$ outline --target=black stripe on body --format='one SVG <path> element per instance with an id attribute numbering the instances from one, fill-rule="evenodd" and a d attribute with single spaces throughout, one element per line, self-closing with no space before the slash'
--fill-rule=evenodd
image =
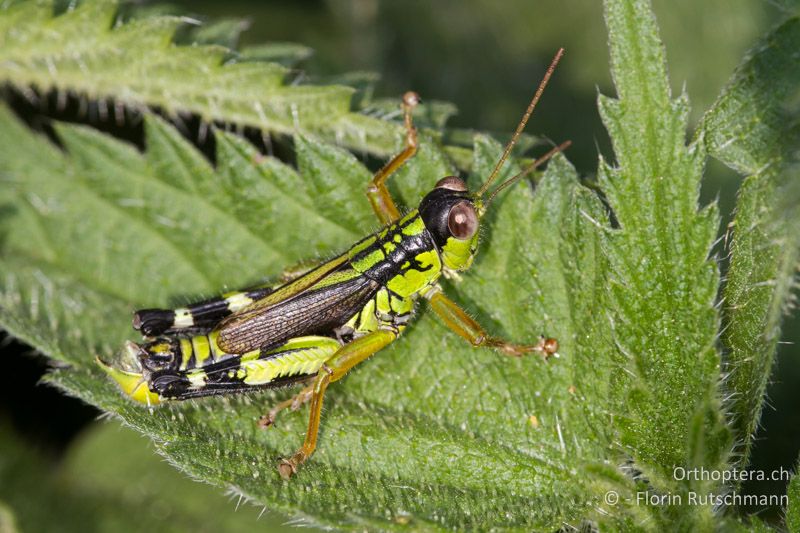
<path id="1" fill-rule="evenodd" d="M 312 379 L 318 373 L 287 376 L 279 377 L 268 383 L 254 385 L 246 384 L 239 378 L 235 377 L 235 372 L 239 367 L 238 359 L 229 361 L 231 367 L 223 372 L 219 372 L 219 377 L 212 381 L 211 376 L 202 388 L 192 388 L 191 382 L 183 373 L 163 372 L 152 375 L 148 383 L 150 390 L 166 399 L 179 400 L 259 390 L 285 387 Z M 228 376 L 228 370 L 234 372 L 234 377 Z"/>
<path id="2" fill-rule="evenodd" d="M 156 336 L 166 332 L 171 328 L 174 322 L 175 313 L 171 310 L 161 309 L 143 309 L 135 311 L 133 319 L 133 328 L 146 336 Z"/>
<path id="3" fill-rule="evenodd" d="M 417 265 L 416 256 L 422 252 L 433 251 L 438 254 L 438 250 L 435 245 L 433 239 L 426 229 L 415 235 L 404 235 L 401 230 L 420 220 L 419 214 L 406 222 L 401 226 L 396 224 L 388 227 L 385 237 L 377 233 L 375 242 L 352 258 L 351 263 L 356 263 L 378 250 L 384 254 L 385 258 L 369 268 L 363 275 L 379 283 L 383 286 L 392 278 L 403 271 L 402 265 L 406 262 Z M 395 245 L 395 249 L 388 253 L 384 252 L 384 246 L 387 242 Z M 395 239 L 396 234 L 400 236 L 399 243 Z M 425 270 L 418 266 L 414 266 L 419 270 Z"/>

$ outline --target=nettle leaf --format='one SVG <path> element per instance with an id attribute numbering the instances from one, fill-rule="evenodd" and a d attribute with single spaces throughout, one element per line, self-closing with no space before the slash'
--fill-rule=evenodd
<path id="1" fill-rule="evenodd" d="M 741 462 L 745 463 L 749 456 L 753 436 L 758 426 L 766 389 L 781 332 L 781 321 L 791 305 L 798 263 L 800 259 L 800 214 L 797 209 L 800 198 L 800 187 L 797 182 L 800 167 L 776 164 L 746 178 L 740 189 L 733 226 L 730 266 L 724 291 L 725 303 L 725 329 L 723 339 L 729 351 L 727 363 L 728 376 L 726 383 L 733 393 L 730 403 L 733 422 L 740 446 Z"/>
<path id="2" fill-rule="evenodd" d="M 783 158 L 787 149 L 796 148 L 800 137 L 800 126 L 792 118 L 796 111 L 798 92 L 800 85 L 800 69 L 798 65 L 797 51 L 800 46 L 800 16 L 787 18 L 750 50 L 713 106 L 705 115 L 700 129 L 704 134 L 709 153 L 727 165 L 745 175 L 758 173 L 775 160 Z"/>
<path id="3" fill-rule="evenodd" d="M 612 73 L 619 98 L 600 97 L 598 106 L 613 143 L 616 164 L 601 163 L 599 181 L 620 226 L 604 233 L 603 249 L 609 257 L 609 319 L 616 363 L 620 366 L 611 387 L 616 402 L 628 406 L 620 423 L 622 452 L 632 460 L 631 470 L 640 472 L 656 493 L 700 490 L 704 484 L 679 483 L 672 474 L 675 466 L 722 468 L 729 440 L 721 415 L 719 397 L 720 357 L 715 347 L 719 318 L 714 306 L 719 277 L 716 263 L 709 256 L 720 223 L 715 204 L 698 210 L 698 196 L 705 155 L 702 143 L 685 144 L 688 110 L 686 96 L 672 99 L 666 72 L 664 52 L 648 1 L 606 0 L 605 11 L 610 40 Z M 693 526 L 709 526 L 711 507 L 686 507 L 656 506 L 651 510 L 658 518 Z"/>
<path id="4" fill-rule="evenodd" d="M 780 99 L 791 96 L 797 21 L 784 23 L 745 62 L 691 144 L 686 143 L 688 101 L 671 96 L 658 32 L 647 0 L 606 0 L 616 98 L 599 97 L 600 111 L 614 144 L 615 162 L 599 164 L 599 183 L 612 213 L 579 180 L 564 156 L 556 156 L 536 184 L 522 182 L 496 199 L 482 229 L 481 253 L 464 279 L 447 282 L 444 290 L 495 333 L 523 343 L 543 334 L 559 338 L 561 357 L 546 363 L 536 358 L 510 359 L 469 347 L 424 311 L 404 336 L 329 389 L 318 451 L 290 483 L 279 479 L 275 463 L 301 445 L 307 412 L 282 413 L 276 427 L 261 431 L 256 420 L 291 390 L 172 403 L 151 410 L 129 402 L 93 362 L 96 356 L 111 360 L 126 339 L 134 339 L 129 315 L 135 308 L 178 305 L 279 276 L 284 269 L 328 258 L 378 227 L 363 192 L 371 173 L 346 147 L 387 155 L 403 143 L 400 125 L 350 111 L 353 88 L 286 85 L 287 67 L 307 56 L 307 48 L 274 44 L 237 54 L 219 46 L 173 44 L 181 19 L 144 13 L 120 24 L 116 2 L 89 0 L 56 16 L 51 3 L 5 3 L 0 10 L 0 78 L 25 91 L 72 91 L 102 107 L 112 102 L 135 107 L 143 115 L 146 147 L 143 151 L 84 126 L 54 124 L 61 150 L 0 109 L 0 325 L 61 365 L 46 380 L 120 419 L 155 442 L 155 449 L 182 472 L 311 523 L 351 529 L 554 529 L 591 520 L 611 529 L 703 529 L 738 526 L 705 506 L 641 505 L 639 495 L 721 492 L 714 481 L 674 479 L 674 467 L 724 470 L 732 439 L 721 408 L 717 266 L 710 254 L 720 224 L 715 205 L 697 208 L 705 151 L 750 174 L 741 191 L 723 328 L 730 356 L 735 436 L 743 442 L 754 428 L 797 258 L 797 190 L 777 132 L 793 133 L 776 115 Z M 440 133 L 422 130 L 420 151 L 390 182 L 391 190 L 412 208 L 439 178 L 469 166 L 472 188 L 487 178 L 502 148 L 487 136 L 476 135 L 472 149 L 442 146 Z M 150 107 L 292 136 L 297 167 L 261 153 L 237 135 L 212 130 L 216 152 L 213 166 L 167 122 L 145 110 Z M 189 31 L 186 38 L 233 44 L 238 28 L 230 22 L 205 31 Z M 425 111 L 430 123 L 440 128 L 451 109 L 436 105 Z M 501 178 L 520 170 L 510 161 Z M 622 496 L 615 506 L 607 498 L 610 490 Z M 370 79 L 344 76 L 357 85 Z"/>
<path id="5" fill-rule="evenodd" d="M 173 116 L 192 112 L 207 121 L 221 121 L 260 128 L 265 131 L 286 134 L 301 132 L 315 134 L 352 148 L 385 156 L 393 152 L 402 140 L 403 130 L 398 124 L 351 111 L 351 98 L 355 89 L 339 85 L 322 86 L 290 84 L 288 66 L 309 52 L 298 46 L 275 46 L 250 49 L 240 56 L 219 44 L 176 46 L 173 41 L 176 30 L 187 23 L 187 19 L 174 16 L 141 16 L 124 22 L 117 17 L 119 7 L 116 0 L 86 0 L 56 16 L 51 2 L 8 2 L 0 6 L 0 80 L 26 89 L 70 91 L 97 103 L 101 113 L 117 113 L 122 105 L 136 108 L 154 106 Z M 236 42 L 230 27 L 235 21 L 190 34 L 202 42 Z"/>
<path id="6" fill-rule="evenodd" d="M 562 157 L 553 161 L 534 196 L 523 183 L 499 199 L 476 272 L 450 291 L 498 332 L 520 341 L 533 341 L 541 332 L 561 338 L 563 357 L 547 364 L 537 358 L 510 359 L 472 348 L 424 315 L 407 334 L 329 391 L 319 451 L 289 484 L 279 479 L 275 461 L 300 445 L 305 428 L 305 413 L 285 414 L 269 432 L 258 429 L 257 418 L 289 391 L 178 403 L 150 411 L 127 400 L 93 363 L 95 355 L 110 359 L 130 334 L 130 311 L 136 307 L 178 303 L 278 274 L 294 261 L 333 254 L 376 227 L 363 191 L 370 174 L 350 153 L 300 135 L 296 137 L 299 173 L 230 134 L 217 132 L 217 166 L 213 169 L 172 127 L 153 115 L 145 115 L 146 152 L 81 126 L 57 125 L 56 131 L 66 150 L 60 152 L 3 111 L 0 118 L 0 172 L 11 211 L 4 227 L 3 326 L 51 357 L 72 364 L 47 378 L 70 393 L 112 413 L 154 440 L 158 451 L 190 475 L 222 486 L 275 509 L 311 517 L 317 523 L 356 527 L 410 524 L 446 527 L 549 527 L 581 520 L 606 484 L 583 474 L 584 468 L 599 468 L 612 438 L 603 392 L 611 371 L 594 335 L 599 335 L 605 263 L 599 248 L 599 230 L 608 223 L 597 197 L 579 185 L 574 171 Z M 399 189 L 421 191 L 451 169 L 435 143 L 428 140 L 397 180 Z M 478 137 L 474 184 L 484 179 L 499 156 L 500 146 Z"/>
<path id="7" fill-rule="evenodd" d="M 742 465 L 746 464 L 761 412 L 766 388 L 780 337 L 780 322 L 790 303 L 800 251 L 800 188 L 797 184 L 798 166 L 791 153 L 800 138 L 796 110 L 792 111 L 791 98 L 797 98 L 800 75 L 797 53 L 800 42 L 800 18 L 792 17 L 781 23 L 758 43 L 738 68 L 725 90 L 705 117 L 702 126 L 710 154 L 747 176 L 739 192 L 730 247 L 730 265 L 724 290 L 724 307 L 723 340 L 729 351 L 726 363 L 726 385 L 731 391 L 730 407 Z"/>
<path id="8" fill-rule="evenodd" d="M 795 531 L 800 530 L 800 479 L 795 472 L 789 484 L 788 491 L 788 497 L 789 501 L 785 517 L 786 525 L 789 531 Z"/>

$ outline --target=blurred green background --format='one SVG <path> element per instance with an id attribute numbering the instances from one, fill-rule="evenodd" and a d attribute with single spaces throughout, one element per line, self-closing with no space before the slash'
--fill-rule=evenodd
<path id="1" fill-rule="evenodd" d="M 316 53 L 302 66 L 312 81 L 355 71 L 370 71 L 380 75 L 375 96 L 394 97 L 411 88 L 427 99 L 453 102 L 459 109 L 449 125 L 507 134 L 516 124 L 555 50 L 561 45 L 568 51 L 527 130 L 555 141 L 573 140 L 568 156 L 587 179 L 593 179 L 599 153 L 611 159 L 610 146 L 596 110 L 596 93 L 613 94 L 601 7 L 599 0 L 455 0 L 390 2 L 374 0 L 224 1 L 172 1 L 169 9 L 207 22 L 232 17 L 247 21 L 239 44 L 248 45 L 271 41 L 292 41 L 312 47 Z M 273 531 L 288 519 L 268 514 L 256 523 L 260 510 L 244 505 L 235 512 L 237 498 L 226 497 L 223 490 L 189 482 L 154 455 L 148 442 L 128 431 L 94 420 L 97 412 L 36 383 L 46 367 L 22 345 L 8 341 L 2 353 L 13 383 L 0 389 L 0 529 L 14 520 L 23 531 L 82 529 L 93 523 L 96 530 L 229 530 L 261 528 Z M 665 43 L 674 92 L 686 89 L 693 107 L 693 125 L 712 103 L 746 50 L 780 17 L 774 5 L 754 0 L 653 0 Z M 794 467 L 800 447 L 800 371 L 796 343 L 800 338 L 797 319 L 787 322 L 751 467 L 766 470 Z M 703 189 L 704 203 L 718 198 L 727 225 L 741 179 L 712 160 Z M 785 482 L 747 483 L 745 490 L 755 495 L 785 492 Z M 748 509 L 772 521 L 781 517 L 778 509 Z"/>

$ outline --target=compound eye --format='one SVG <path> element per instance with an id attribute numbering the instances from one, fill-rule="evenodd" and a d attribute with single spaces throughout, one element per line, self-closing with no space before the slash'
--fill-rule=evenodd
<path id="1" fill-rule="evenodd" d="M 439 188 L 462 192 L 466 192 L 468 190 L 466 185 L 463 180 L 456 176 L 448 176 L 443 178 L 436 183 L 435 188 Z"/>
<path id="2" fill-rule="evenodd" d="M 450 211 L 448 217 L 448 228 L 451 234 L 457 239 L 464 240 L 471 238 L 476 233 L 478 226 L 478 218 L 474 208 L 470 202 L 466 201 L 461 201 L 453 206 Z"/>

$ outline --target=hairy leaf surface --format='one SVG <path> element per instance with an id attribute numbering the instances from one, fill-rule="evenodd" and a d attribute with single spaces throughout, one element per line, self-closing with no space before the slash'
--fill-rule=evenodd
<path id="1" fill-rule="evenodd" d="M 599 97 L 600 111 L 612 141 L 616 163 L 601 163 L 599 181 L 619 226 L 604 233 L 603 248 L 610 260 L 608 325 L 614 346 L 614 358 L 620 368 L 611 387 L 617 402 L 627 407 L 618 423 L 623 453 L 630 458 L 632 471 L 647 479 L 654 492 L 681 492 L 703 487 L 677 481 L 672 470 L 678 466 L 722 468 L 728 440 L 719 409 L 718 387 L 720 358 L 715 346 L 719 318 L 714 305 L 719 278 L 716 264 L 709 256 L 720 222 L 714 205 L 698 209 L 698 196 L 705 155 L 702 144 L 686 145 L 688 102 L 685 95 L 673 100 L 667 79 L 664 52 L 648 1 L 607 0 L 605 10 L 610 40 L 612 73 L 618 98 Z M 711 519 L 711 508 L 686 507 L 683 514 L 670 505 L 651 508 L 657 519 L 682 522 L 685 527 L 700 527 Z"/>
<path id="2" fill-rule="evenodd" d="M 730 405 L 741 465 L 746 464 L 760 417 L 765 393 L 780 336 L 781 320 L 788 309 L 800 254 L 800 172 L 795 153 L 800 133 L 795 99 L 800 95 L 800 61 L 797 56 L 800 39 L 800 17 L 791 17 L 780 24 L 760 41 L 744 60 L 715 104 L 706 115 L 703 125 L 710 153 L 727 165 L 747 175 L 739 193 L 734 221 L 730 229 L 730 265 L 724 290 L 724 306 L 723 341 L 728 349 L 726 386 L 732 391 Z"/>

